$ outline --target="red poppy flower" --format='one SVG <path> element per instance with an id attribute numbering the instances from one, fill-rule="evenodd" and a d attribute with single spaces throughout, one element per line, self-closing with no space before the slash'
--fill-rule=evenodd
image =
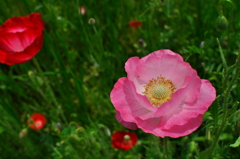
<path id="1" fill-rule="evenodd" d="M 142 26 L 142 22 L 141 21 L 133 20 L 129 22 L 129 25 L 132 27 L 137 29 L 141 27 Z"/>
<path id="2" fill-rule="evenodd" d="M 43 128 L 45 125 L 47 121 L 47 120 L 44 115 L 43 115 L 39 113 L 34 113 L 34 115 L 33 113 L 29 119 L 28 118 L 28 123 L 29 127 L 35 130 L 39 130 Z"/>
<path id="3" fill-rule="evenodd" d="M 44 23 L 39 13 L 33 13 L 26 17 L 13 17 L 4 22 L 0 27 L 0 62 L 8 65 L 19 64 L 26 62 L 33 58 L 40 50 L 42 46 L 43 40 L 43 35 Z"/>
<path id="4" fill-rule="evenodd" d="M 131 132 L 117 131 L 112 135 L 112 137 L 111 144 L 113 148 L 118 149 L 124 150 L 125 151 L 131 149 L 137 142 L 138 138 L 135 133 Z"/>

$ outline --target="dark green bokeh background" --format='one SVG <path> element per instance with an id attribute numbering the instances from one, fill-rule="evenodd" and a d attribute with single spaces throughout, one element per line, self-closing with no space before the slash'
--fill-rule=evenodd
<path id="1" fill-rule="evenodd" d="M 141 130 L 134 131 L 139 136 L 139 142 L 133 149 L 125 152 L 115 150 L 111 147 L 109 133 L 119 130 L 128 130 L 115 120 L 115 111 L 110 101 L 109 94 L 118 78 L 126 76 L 124 64 L 129 57 L 136 56 L 142 57 L 154 51 L 162 49 L 169 49 L 182 55 L 198 73 L 201 78 L 210 80 L 221 95 L 222 77 L 221 73 L 223 68 L 216 39 L 218 37 L 229 65 L 234 64 L 240 43 L 240 4 L 239 0 L 233 0 L 233 8 L 227 1 L 222 9 L 228 21 L 228 26 L 227 30 L 221 30 L 216 27 L 216 21 L 219 15 L 218 0 L 207 1 L 199 0 L 167 0 L 163 2 L 158 0 L 103 0 L 99 1 L 89 0 L 12 0 L 5 1 L 1 0 L 0 5 L 0 23 L 14 16 L 26 16 L 34 11 L 40 13 L 45 23 L 44 42 L 42 49 L 33 59 L 25 64 L 9 66 L 0 63 L 0 92 L 1 96 L 0 103 L 0 159 L 11 158 L 127 158 L 163 158 L 162 139 L 145 133 Z M 188 136 L 176 139 L 170 139 L 169 146 L 170 153 L 173 158 L 194 158 L 201 151 L 208 147 L 212 138 L 208 134 L 213 134 L 218 122 L 217 118 L 221 115 L 221 107 L 217 108 L 218 102 L 214 102 L 206 114 L 202 126 L 196 131 Z M 238 136 L 235 125 L 230 122 L 220 140 L 220 145 L 216 151 L 215 158 L 239 158 L 238 148 L 230 148 L 229 144 L 233 143 Z M 27 123 L 28 117 L 34 112 L 39 112 L 45 115 L 48 120 L 46 127 L 42 130 L 37 132 L 28 128 Z M 136 29 L 129 27 L 129 21 L 135 19 L 143 22 L 142 28 Z M 236 101 L 240 94 L 239 88 L 232 92 L 232 102 Z M 81 5 L 86 8 L 86 15 L 79 14 L 78 9 Z M 95 18 L 95 25 L 88 25 L 89 18 Z M 28 130 L 24 137 L 18 137 L 23 130 Z M 138 42 L 142 38 L 145 44 L 143 48 Z M 62 129 L 58 130 L 57 123 L 61 123 Z M 203 41 L 205 46 L 200 46 Z"/>

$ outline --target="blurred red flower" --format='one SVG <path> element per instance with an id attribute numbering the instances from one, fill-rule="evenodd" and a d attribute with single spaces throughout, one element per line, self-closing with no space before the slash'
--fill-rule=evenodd
<path id="1" fill-rule="evenodd" d="M 129 25 L 132 27 L 137 29 L 141 27 L 142 26 L 142 22 L 141 21 L 133 20 L 129 22 Z"/>
<path id="2" fill-rule="evenodd" d="M 131 132 L 117 131 L 112 135 L 111 143 L 112 147 L 116 149 L 120 149 L 125 151 L 130 149 L 135 146 L 135 145 L 137 142 L 138 138 L 135 133 Z"/>
<path id="3" fill-rule="evenodd" d="M 29 119 L 28 118 L 28 123 L 29 127 L 35 130 L 39 130 L 43 128 L 45 125 L 47 121 L 47 120 L 43 114 L 38 113 L 34 113 L 34 115 L 33 113 Z"/>
<path id="4" fill-rule="evenodd" d="M 33 13 L 25 17 L 13 17 L 4 22 L 0 27 L 0 62 L 8 65 L 19 64 L 26 62 L 33 58 L 40 50 L 42 46 L 43 40 L 43 35 L 44 23 L 39 13 Z"/>
<path id="5" fill-rule="evenodd" d="M 82 7 L 79 7 L 78 10 L 79 14 L 84 15 L 86 14 L 86 9 L 83 5 Z"/>

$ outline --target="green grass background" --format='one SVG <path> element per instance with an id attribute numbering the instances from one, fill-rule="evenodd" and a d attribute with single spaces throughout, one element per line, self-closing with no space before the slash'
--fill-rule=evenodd
<path id="1" fill-rule="evenodd" d="M 147 134 L 140 130 L 133 131 L 139 136 L 139 143 L 129 151 L 117 151 L 110 146 L 111 134 L 118 130 L 128 130 L 116 121 L 114 108 L 110 101 L 109 95 L 116 81 L 121 77 L 126 76 L 124 65 L 128 58 L 134 56 L 142 57 L 154 51 L 162 49 L 169 49 L 182 55 L 198 73 L 201 78 L 210 80 L 216 89 L 218 94 L 222 94 L 222 64 L 216 38 L 219 39 L 229 66 L 234 63 L 240 44 L 240 1 L 232 0 L 232 7 L 229 2 L 224 2 L 222 10 L 228 21 L 228 26 L 227 30 L 221 30 L 216 27 L 216 20 L 219 15 L 218 0 L 205 1 L 199 0 L 105 0 L 98 1 L 92 0 L 0 0 L 0 23 L 14 16 L 26 16 L 34 11 L 40 13 L 45 23 L 43 47 L 33 60 L 23 64 L 10 66 L 0 64 L 0 148 L 0 159 L 11 158 L 39 159 L 44 158 L 67 158 L 96 159 L 100 158 L 147 159 L 164 158 L 163 143 L 162 139 L 151 134 Z M 199 158 L 199 153 L 209 147 L 216 128 L 221 120 L 221 108 L 218 103 L 222 101 L 220 97 L 210 108 L 205 117 L 202 125 L 198 130 L 187 136 L 176 139 L 169 139 L 168 146 L 170 157 L 177 159 L 185 159 Z M 214 155 L 218 159 L 236 159 L 240 157 L 238 148 L 230 148 L 230 144 L 234 143 L 239 134 L 239 129 L 236 125 L 237 120 L 232 120 L 226 127 L 225 132 L 221 135 L 219 144 Z M 44 114 L 49 121 L 43 130 L 37 132 L 27 127 L 27 120 L 31 114 L 37 112 Z M 135 19 L 143 22 L 142 28 L 136 29 L 129 27 L 129 21 Z M 240 92 L 238 88 L 231 93 L 229 107 L 239 98 Z M 82 6 L 86 7 L 86 15 L 79 14 L 78 8 Z M 95 19 L 95 25 L 90 25 L 87 21 L 91 18 Z M 143 39 L 145 43 L 144 47 L 138 44 L 139 39 Z M 28 130 L 24 137 L 20 137 L 24 130 Z M 61 131 L 57 128 L 57 123 L 61 124 Z M 199 46 L 204 40 L 204 47 Z M 239 88 L 239 83 L 234 86 Z"/>

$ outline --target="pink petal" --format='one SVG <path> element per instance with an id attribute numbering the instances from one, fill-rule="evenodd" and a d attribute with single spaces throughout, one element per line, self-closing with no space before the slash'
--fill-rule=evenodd
<path id="1" fill-rule="evenodd" d="M 203 114 L 205 112 L 200 112 L 196 111 L 186 110 L 182 108 L 180 108 L 178 107 L 175 111 L 169 114 L 167 114 L 162 117 L 160 122 L 158 126 L 162 128 L 160 129 L 165 129 L 167 130 L 172 128 L 173 126 L 178 125 L 183 125 L 187 123 L 191 118 L 196 118 L 199 114 Z"/>
<path id="2" fill-rule="evenodd" d="M 178 126 L 180 125 L 176 125 L 167 130 L 163 129 L 162 128 L 158 126 L 158 124 L 161 118 L 158 118 L 154 119 L 154 118 L 147 120 L 149 121 L 138 119 L 137 122 L 138 120 L 137 126 L 141 129 L 147 133 L 151 133 L 155 135 L 163 138 L 167 136 L 171 137 L 176 138 L 183 136 L 185 136 L 193 132 L 194 131 L 201 125 L 202 121 L 203 115 L 199 114 L 196 118 L 192 118 L 188 120 L 188 122 L 184 125 Z"/>
<path id="3" fill-rule="evenodd" d="M 125 122 L 122 118 L 119 111 L 116 111 L 116 118 L 118 121 L 119 122 L 124 126 L 129 129 L 130 129 L 134 130 L 138 128 L 136 124 L 132 122 Z"/>
<path id="4" fill-rule="evenodd" d="M 182 134 L 180 132 L 186 129 L 183 135 L 180 136 L 185 136 L 188 132 L 190 133 L 196 129 L 200 126 L 202 120 L 201 118 L 204 113 L 212 103 L 216 97 L 216 93 L 215 89 L 211 84 L 209 81 L 202 79 L 202 83 L 199 95 L 195 101 L 191 103 L 185 103 L 179 104 L 177 108 L 172 111 L 174 109 L 158 111 L 161 109 L 159 109 L 155 114 L 155 115 L 160 112 L 162 112 L 163 113 L 159 115 L 164 115 L 158 117 L 154 116 L 151 118 L 144 120 L 140 119 L 142 118 L 137 118 L 137 126 L 147 132 L 152 133 L 153 133 L 158 136 L 165 137 L 163 136 L 179 137 L 177 134 L 177 136 L 173 134 L 168 134 L 167 132 L 179 131 L 178 134 Z M 181 126 L 185 128 L 183 130 Z M 164 134 L 166 135 L 162 135 L 162 133 Z"/>
<path id="5" fill-rule="evenodd" d="M 123 77 L 124 78 L 120 78 L 114 86 L 113 90 L 111 91 L 110 96 L 111 101 L 113 104 L 116 110 L 120 112 L 122 119 L 127 122 L 135 122 L 135 120 L 133 116 L 132 115 L 131 108 L 130 110 L 129 104 L 126 100 L 125 98 L 130 95 L 132 95 L 132 91 L 131 88 L 128 88 L 127 92 L 123 89 L 127 87 L 126 85 L 130 85 L 127 78 Z"/>
<path id="6" fill-rule="evenodd" d="M 125 64 L 125 69 L 127 73 L 128 77 L 128 79 L 132 81 L 134 84 L 136 88 L 136 91 L 140 94 L 142 94 L 143 91 L 144 93 L 144 89 L 143 85 L 147 84 L 141 81 L 137 79 L 139 78 L 136 78 L 135 73 L 136 68 L 138 65 L 140 61 L 141 60 L 137 57 L 131 57 L 133 58 L 129 58 L 127 62 Z"/>
<path id="7" fill-rule="evenodd" d="M 142 61 L 146 61 L 146 59 L 148 59 L 150 57 L 159 58 L 159 59 L 163 57 L 161 56 L 167 55 L 171 55 L 175 56 L 181 61 L 183 61 L 183 59 L 180 55 L 175 53 L 170 50 L 166 49 L 162 49 L 164 50 L 159 50 L 154 52 L 150 54 L 149 54 L 141 59 Z"/>
<path id="8" fill-rule="evenodd" d="M 201 87 L 200 92 L 197 97 L 196 100 L 191 103 L 183 103 L 180 105 L 173 111 L 163 116 L 159 125 L 162 129 L 169 129 L 175 125 L 183 125 L 187 123 L 191 118 L 195 118 L 200 114 L 204 114 L 212 103 L 216 97 L 216 93 L 215 89 L 211 84 L 209 81 L 203 79 Z M 157 114 L 157 113 L 158 112 L 154 113 Z"/>
<path id="9" fill-rule="evenodd" d="M 191 77 L 187 76 L 184 82 L 185 88 L 182 88 L 178 90 L 174 93 L 173 92 L 172 98 L 171 100 L 165 103 L 164 103 L 159 107 L 157 107 L 157 111 L 150 116 L 145 116 L 140 118 L 142 119 L 155 118 L 160 117 L 167 114 L 170 114 L 176 110 L 174 109 L 176 109 L 181 106 L 182 102 L 189 98 L 185 95 L 188 94 L 188 91 L 193 92 L 192 97 L 193 95 L 192 100 L 194 97 L 194 100 L 197 96 L 199 92 L 195 92 L 190 89 L 189 90 L 189 86 L 191 89 L 191 84 L 188 83 L 191 83 L 193 81 L 194 77 Z M 196 88 L 198 87 L 197 85 Z M 201 80 L 200 81 L 201 83 Z"/>
<path id="10" fill-rule="evenodd" d="M 180 136 L 185 136 L 193 132 L 194 131 L 200 126 L 202 122 L 203 116 L 201 113 L 200 115 L 199 115 L 195 118 L 193 118 L 189 119 L 187 123 L 183 125 L 176 125 L 167 130 L 161 130 L 163 131 L 165 136 L 169 136 L 175 138 L 182 137 Z M 155 135 L 157 135 L 157 131 L 153 133 L 155 133 Z"/>
<path id="11" fill-rule="evenodd" d="M 153 78 L 157 79 L 156 78 L 160 76 L 160 75 L 165 78 L 171 80 L 178 90 L 182 85 L 186 76 L 197 76 L 197 74 L 195 70 L 193 70 L 189 64 L 185 62 L 180 61 L 178 57 L 177 56 L 169 55 L 165 55 L 160 59 L 158 59 L 154 57 L 149 57 L 143 64 L 139 65 L 136 69 L 136 74 L 139 78 L 139 80 L 141 80 L 146 83 L 150 83 L 148 82 Z"/>
<path id="12" fill-rule="evenodd" d="M 122 79 L 121 77 L 115 85 L 110 95 L 110 98 L 116 110 L 120 112 L 122 119 L 127 122 L 135 122 L 135 117 L 140 116 L 150 116 L 158 109 L 152 106 L 151 106 L 147 99 L 143 96 L 136 93 L 136 90 L 134 86 L 133 82 L 124 77 Z"/>
<path id="13" fill-rule="evenodd" d="M 139 128 L 148 133 L 152 133 L 155 129 L 159 129 L 159 128 L 158 126 L 161 119 L 161 117 L 157 117 L 159 118 L 150 118 L 146 120 L 143 120 L 139 118 L 136 118 L 136 123 L 138 127 Z"/>
<path id="14" fill-rule="evenodd" d="M 185 98 L 185 95 L 184 95 L 187 91 L 187 89 L 185 88 L 183 88 L 179 90 L 172 95 L 172 99 L 169 101 L 165 103 L 163 103 L 153 115 L 147 118 L 155 118 L 163 116 L 167 114 L 170 114 L 176 110 L 174 109 L 177 109 L 180 105 L 181 107 L 182 102 Z M 146 117 L 145 119 L 147 119 Z"/>
<path id="15" fill-rule="evenodd" d="M 202 82 L 199 76 L 195 75 L 197 76 L 194 76 L 190 77 L 190 81 L 186 87 L 187 90 L 186 91 L 184 94 L 185 96 L 184 102 L 193 102 L 197 97 L 200 91 L 200 89 Z M 186 76 L 186 78 L 189 78 L 189 76 Z"/>
<path id="16" fill-rule="evenodd" d="M 128 59 L 128 60 L 125 64 L 125 69 L 128 75 L 128 79 L 129 79 L 134 82 L 135 85 L 138 93 L 141 94 L 144 92 L 144 87 L 142 87 L 148 83 L 148 82 L 140 80 L 142 78 L 136 74 L 138 74 L 138 70 L 136 73 L 136 67 L 141 64 L 144 65 L 145 65 L 145 61 L 150 57 L 158 60 L 164 56 L 165 55 L 171 55 L 178 59 L 178 60 L 183 61 L 183 59 L 180 55 L 175 53 L 170 50 L 158 50 L 146 56 L 141 59 L 140 59 L 137 57 L 133 57 Z"/>
<path id="17" fill-rule="evenodd" d="M 187 109 L 193 111 L 201 111 L 202 115 L 205 112 L 215 99 L 216 97 L 216 91 L 215 89 L 209 81 L 204 79 L 201 79 L 202 83 L 200 90 L 200 92 L 196 100 L 190 103 L 185 103 L 183 106 L 184 109 Z"/>

